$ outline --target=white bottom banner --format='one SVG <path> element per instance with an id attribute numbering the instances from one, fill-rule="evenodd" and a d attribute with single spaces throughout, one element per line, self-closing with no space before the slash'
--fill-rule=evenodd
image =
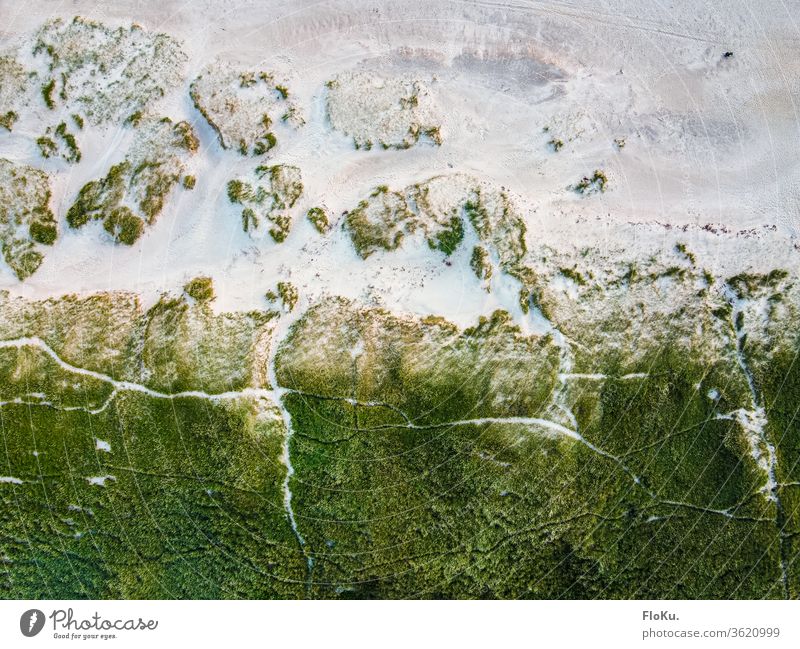
<path id="1" fill-rule="evenodd" d="M 218 647 L 231 645 L 306 648 L 440 647 L 592 647 L 734 647 L 772 648 L 800 646 L 800 602 L 788 601 L 507 601 L 385 601 L 339 602 L 305 601 L 1 601 L 0 606 L 0 647 L 94 646 L 131 647 Z"/>

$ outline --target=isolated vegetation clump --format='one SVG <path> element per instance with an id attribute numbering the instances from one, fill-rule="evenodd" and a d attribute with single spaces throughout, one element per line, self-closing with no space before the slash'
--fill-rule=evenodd
<path id="1" fill-rule="evenodd" d="M 51 194 L 49 177 L 44 172 L 29 166 L 15 163 L 5 159 L 0 159 L 0 248 L 5 261 L 20 280 L 26 279 L 38 269 L 45 257 L 40 247 L 54 245 L 57 236 L 57 224 L 49 205 Z"/>
<path id="2" fill-rule="evenodd" d="M 242 206 L 241 215 L 243 230 L 257 239 L 267 231 L 277 244 L 286 239 L 291 228 L 292 218 L 291 210 L 302 194 L 304 189 L 299 168 L 289 165 L 275 165 L 271 166 L 259 165 L 247 179 L 231 179 L 227 185 L 227 193 L 230 203 Z"/>
<path id="3" fill-rule="evenodd" d="M 582 195 L 588 195 L 599 192 L 605 192 L 608 184 L 608 179 L 605 173 L 601 170 L 596 170 L 591 177 L 587 176 L 583 177 L 580 181 L 573 186 L 573 190 Z"/>
<path id="4" fill-rule="evenodd" d="M 207 302 L 215 299 L 215 294 L 212 277 L 204 276 L 197 276 L 189 281 L 184 287 L 185 293 L 198 302 Z"/>
<path id="5" fill-rule="evenodd" d="M 330 224 L 327 212 L 323 207 L 313 207 L 308 210 L 307 215 L 308 219 L 320 234 L 324 234 L 328 232 L 330 228 Z"/>
<path id="6" fill-rule="evenodd" d="M 135 24 L 113 28 L 96 21 L 76 17 L 69 22 L 59 18 L 46 22 L 35 35 L 34 55 L 44 60 L 48 68 L 48 76 L 42 82 L 41 93 L 45 104 L 51 109 L 63 105 L 86 116 L 92 123 L 101 124 L 113 119 L 121 119 L 137 111 L 142 111 L 180 82 L 187 57 L 175 39 L 163 33 L 152 33 Z"/>
<path id="7" fill-rule="evenodd" d="M 37 138 L 36 142 L 41 154 L 43 158 L 59 157 L 69 163 L 76 163 L 80 162 L 82 155 L 74 135 L 68 129 L 67 123 L 62 121 L 56 126 L 47 128 L 44 135 Z"/>
<path id="8" fill-rule="evenodd" d="M 11 131 L 15 122 L 18 120 L 18 114 L 14 111 L 10 110 L 0 115 L 0 128 L 3 128 L 8 131 Z"/>
<path id="9" fill-rule="evenodd" d="M 133 244 L 141 235 L 147 225 L 151 225 L 160 213 L 172 188 L 181 181 L 187 158 L 195 153 L 199 143 L 190 125 L 185 122 L 174 123 L 168 118 L 147 118 L 137 130 L 134 143 L 123 161 L 112 166 L 105 176 L 84 185 L 67 213 L 67 223 L 74 228 L 80 228 L 93 219 L 102 221 L 105 229 L 115 241 L 129 245 Z"/>
<path id="10" fill-rule="evenodd" d="M 269 302 L 280 302 L 284 311 L 289 312 L 293 311 L 299 298 L 299 292 L 295 285 L 289 282 L 282 281 L 277 283 L 276 290 L 269 290 L 265 296 Z"/>
<path id="11" fill-rule="evenodd" d="M 51 78 L 51 79 L 42 85 L 41 91 L 44 102 L 47 108 L 51 110 L 55 108 L 55 102 L 53 98 L 53 94 L 55 87 L 55 80 Z"/>
<path id="12" fill-rule="evenodd" d="M 278 118 L 296 128 L 304 123 L 299 107 L 290 100 L 287 85 L 276 81 L 274 73 L 266 71 L 256 71 L 239 69 L 218 61 L 206 67 L 191 84 L 190 95 L 195 106 L 215 131 L 223 148 L 236 150 L 242 155 L 264 155 L 277 145 L 277 137 L 271 128 Z"/>
<path id="13" fill-rule="evenodd" d="M 392 149 L 407 149 L 425 139 L 436 146 L 442 144 L 440 112 L 426 83 L 408 75 L 383 78 L 369 72 L 347 72 L 326 83 L 328 115 L 333 128 L 352 138 L 355 148 L 369 150 L 373 148 Z"/>

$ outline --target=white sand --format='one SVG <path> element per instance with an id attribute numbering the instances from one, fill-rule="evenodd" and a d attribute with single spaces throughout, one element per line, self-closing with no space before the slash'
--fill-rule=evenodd
<path id="1" fill-rule="evenodd" d="M 300 289 L 301 304 L 331 293 L 383 305 L 399 312 L 443 315 L 463 325 L 501 305 L 511 309 L 516 296 L 500 287 L 488 294 L 469 268 L 466 246 L 455 254 L 450 267 L 420 239 L 407 238 L 401 250 L 358 259 L 339 219 L 378 183 L 400 188 L 439 173 L 465 171 L 507 187 L 528 224 L 528 247 L 534 251 L 545 245 L 567 252 L 595 245 L 609 255 L 647 256 L 683 240 L 702 266 L 720 274 L 796 266 L 800 231 L 798 177 L 799 52 L 796 19 L 781 2 L 732 2 L 718 8 L 691 0 L 663 4 L 626 2 L 358 2 L 176 2 L 62 3 L 0 1 L 0 50 L 14 46 L 46 18 L 79 14 L 115 25 L 135 21 L 149 29 L 166 31 L 182 40 L 189 59 L 185 81 L 160 102 L 158 112 L 194 123 L 202 149 L 189 164 L 198 181 L 195 191 L 175 190 L 155 225 L 132 248 L 112 245 L 99 222 L 71 232 L 63 219 L 78 189 L 124 156 L 131 132 L 118 124 L 78 134 L 84 160 L 76 166 L 41 160 L 29 137 L 41 134 L 45 107 L 0 137 L 0 156 L 37 165 L 55 173 L 53 202 L 63 233 L 36 274 L 22 284 L 0 263 L 0 287 L 31 298 L 112 289 L 136 289 L 150 302 L 199 273 L 210 274 L 217 284 L 217 309 L 265 308 L 264 293 L 283 278 Z M 279 144 L 268 161 L 300 166 L 306 186 L 291 234 L 284 244 L 250 240 L 224 192 L 227 179 L 246 174 L 254 160 L 223 149 L 188 97 L 189 82 L 215 58 L 275 71 L 287 79 L 307 122 L 300 129 L 276 125 Z M 349 70 L 424 77 L 441 118 L 443 146 L 421 143 L 406 151 L 354 150 L 351 138 L 332 129 L 326 116 L 325 81 Z M 566 187 L 595 169 L 604 169 L 611 180 L 609 192 L 582 199 Z M 333 217 L 333 231 L 322 238 L 302 216 L 313 205 L 325 205 Z M 558 154 L 546 145 L 552 136 L 565 141 Z M 625 148 L 616 148 L 614 138 L 625 138 Z"/>

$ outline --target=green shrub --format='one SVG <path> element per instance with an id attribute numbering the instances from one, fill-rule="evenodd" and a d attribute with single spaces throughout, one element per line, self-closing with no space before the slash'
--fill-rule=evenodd
<path id="1" fill-rule="evenodd" d="M 288 215 L 271 215 L 270 220 L 273 224 L 269 231 L 270 235 L 276 243 L 282 243 L 288 236 L 291 225 L 291 219 Z"/>
<path id="2" fill-rule="evenodd" d="M 198 276 L 189 281 L 184 287 L 186 294 L 199 302 L 206 302 L 215 299 L 215 293 L 212 278 L 205 276 Z"/>
<path id="3" fill-rule="evenodd" d="M 77 228 L 82 227 L 91 219 L 97 219 L 104 218 L 105 214 L 111 211 L 123 198 L 125 191 L 125 178 L 130 168 L 130 162 L 124 161 L 111 167 L 108 173 L 103 179 L 91 181 L 82 187 L 75 201 L 67 213 L 67 221 L 70 227 Z"/>
<path id="4" fill-rule="evenodd" d="M 144 230 L 144 223 L 142 219 L 137 216 L 127 207 L 121 206 L 111 211 L 106 217 L 103 222 L 104 229 L 113 237 L 115 241 L 128 245 L 132 245 L 142 234 Z"/>
<path id="5" fill-rule="evenodd" d="M 230 202 L 236 204 L 242 204 L 244 200 L 249 200 L 252 195 L 252 190 L 249 185 L 237 179 L 235 179 L 228 182 L 227 187 L 227 194 Z"/>
<path id="6" fill-rule="evenodd" d="M 189 152 L 194 153 L 199 149 L 199 141 L 190 124 L 185 121 L 180 121 L 175 124 L 173 128 L 173 133 L 176 139 L 175 142 L 176 146 Z"/>
<path id="7" fill-rule="evenodd" d="M 676 243 L 675 250 L 679 253 L 685 256 L 693 267 L 696 263 L 696 259 L 695 255 L 688 250 L 686 245 L 682 243 Z"/>
<path id="8" fill-rule="evenodd" d="M 328 216 L 323 208 L 319 207 L 311 207 L 307 213 L 307 217 L 314 226 L 317 231 L 321 234 L 325 234 L 330 228 Z"/>
<path id="9" fill-rule="evenodd" d="M 295 307 L 299 297 L 298 289 L 291 283 L 287 282 L 278 282 L 277 286 L 278 294 L 285 307 L 288 311 L 292 311 Z"/>
<path id="10" fill-rule="evenodd" d="M 58 150 L 57 144 L 50 138 L 46 136 L 37 137 L 36 144 L 38 145 L 41 155 L 45 158 L 49 158 L 57 154 Z"/>
<path id="11" fill-rule="evenodd" d="M 0 115 L 0 127 L 4 128 L 8 131 L 11 131 L 14 123 L 18 120 L 18 114 L 13 111 L 9 111 L 4 114 Z"/>
<path id="12" fill-rule="evenodd" d="M 433 239 L 429 240 L 429 244 L 435 249 L 442 251 L 448 256 L 452 254 L 457 249 L 464 237 L 464 229 L 462 219 L 458 216 L 453 216 L 446 228 L 435 234 Z"/>
<path id="13" fill-rule="evenodd" d="M 442 142 L 443 142 L 439 125 L 426 128 L 423 131 L 424 135 L 431 139 L 437 146 L 441 146 Z"/>
<path id="14" fill-rule="evenodd" d="M 488 251 L 482 246 L 475 246 L 473 249 L 470 262 L 470 266 L 477 277 L 482 280 L 487 280 L 491 278 L 492 272 L 492 267 L 490 257 Z"/>
<path id="15" fill-rule="evenodd" d="M 608 181 L 606 174 L 601 170 L 595 170 L 594 174 L 590 177 L 583 177 L 573 188 L 577 193 L 586 194 L 597 192 L 605 192 L 607 187 Z"/>
<path id="16" fill-rule="evenodd" d="M 48 82 L 43 85 L 41 90 L 44 101 L 46 106 L 51 110 L 55 108 L 55 103 L 52 96 L 55 86 L 55 80 L 51 78 Z"/>
<path id="17" fill-rule="evenodd" d="M 575 268 L 560 268 L 559 271 L 561 275 L 573 281 L 577 284 L 584 287 L 587 283 L 586 278 Z"/>
<path id="18" fill-rule="evenodd" d="M 242 210 L 242 222 L 243 230 L 246 232 L 257 229 L 259 224 L 259 220 L 255 212 L 252 208 L 247 207 Z"/>
<path id="19" fill-rule="evenodd" d="M 67 126 L 65 122 L 61 122 L 56 128 L 55 132 L 62 140 L 67 148 L 67 152 L 64 158 L 66 161 L 74 163 L 80 162 L 81 158 L 81 153 L 78 147 L 75 137 L 67 131 Z"/>
<path id="20" fill-rule="evenodd" d="M 262 155 L 266 153 L 276 146 L 277 142 L 276 136 L 271 132 L 267 132 L 263 138 L 258 138 L 253 145 L 253 155 Z M 244 156 L 246 153 L 246 144 L 243 153 L 240 146 L 240 151 Z"/>
<path id="21" fill-rule="evenodd" d="M 55 223 L 44 223 L 37 221 L 33 221 L 29 227 L 29 231 L 31 238 L 35 241 L 44 245 L 53 245 L 57 237 L 57 229 Z"/>

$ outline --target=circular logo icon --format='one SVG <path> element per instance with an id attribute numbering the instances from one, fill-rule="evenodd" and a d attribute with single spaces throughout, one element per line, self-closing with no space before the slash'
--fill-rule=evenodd
<path id="1" fill-rule="evenodd" d="M 27 637 L 32 637 L 37 635 L 42 629 L 45 623 L 45 616 L 43 612 L 37 609 L 30 609 L 22 614 L 20 621 L 20 629 L 23 635 Z"/>

